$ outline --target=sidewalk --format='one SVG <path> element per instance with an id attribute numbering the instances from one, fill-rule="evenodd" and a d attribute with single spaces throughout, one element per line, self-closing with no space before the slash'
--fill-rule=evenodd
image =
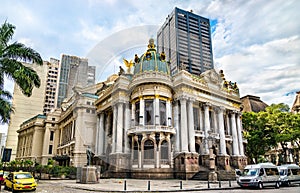
<path id="1" fill-rule="evenodd" d="M 221 181 L 221 185 L 219 182 L 210 182 L 208 186 L 208 181 L 180 180 L 176 179 L 176 180 L 171 179 L 165 180 L 150 180 L 128 179 L 100 179 L 98 184 L 82 184 L 78 183 L 74 180 L 65 180 L 61 181 L 55 180 L 47 180 L 47 183 L 60 184 L 66 187 L 77 189 L 92 191 L 99 192 L 186 192 L 206 190 L 215 189 L 213 190 L 220 189 L 233 189 L 239 187 L 235 181 Z M 41 183 L 44 181 L 40 181 Z"/>

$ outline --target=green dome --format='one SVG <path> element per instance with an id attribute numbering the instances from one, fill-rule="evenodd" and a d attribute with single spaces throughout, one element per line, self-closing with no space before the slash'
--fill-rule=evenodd
<path id="1" fill-rule="evenodd" d="M 160 54 L 156 52 L 154 41 L 155 40 L 151 39 L 149 41 L 148 49 L 143 55 L 139 57 L 136 54 L 134 59 L 135 63 L 134 70 L 134 74 L 137 74 L 142 73 L 148 71 L 152 71 L 161 72 L 170 75 L 170 71 L 168 63 L 165 60 L 165 55 L 163 51 L 161 54 Z"/>

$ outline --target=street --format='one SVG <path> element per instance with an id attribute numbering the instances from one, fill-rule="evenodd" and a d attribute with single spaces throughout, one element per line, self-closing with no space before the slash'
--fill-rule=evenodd
<path id="1" fill-rule="evenodd" d="M 96 192 L 100 192 L 100 191 L 93 188 L 93 183 L 89 186 L 85 188 L 91 190 L 84 190 L 75 188 L 71 188 L 68 184 L 68 188 L 63 182 L 63 181 L 55 183 L 47 181 L 40 181 L 37 190 L 34 192 L 39 193 L 81 193 Z M 257 192 L 264 193 L 270 192 L 275 193 L 299 193 L 300 191 L 300 187 L 298 184 L 297 186 L 289 187 L 282 187 L 279 189 L 270 188 L 266 188 L 261 190 L 253 189 L 229 189 L 223 190 L 225 189 L 215 190 L 209 190 L 209 192 L 214 193 L 225 193 L 223 192 L 230 193 L 242 193 L 240 192 L 247 193 Z M 202 190 L 197 191 L 193 191 L 191 192 L 202 192 L 208 192 L 207 188 Z M 10 192 L 12 191 L 3 190 L 3 185 L 2 188 L 1 192 Z M 184 192 L 190 192 L 191 190 L 187 191 L 181 191 Z M 143 191 L 146 192 L 148 191 Z"/>

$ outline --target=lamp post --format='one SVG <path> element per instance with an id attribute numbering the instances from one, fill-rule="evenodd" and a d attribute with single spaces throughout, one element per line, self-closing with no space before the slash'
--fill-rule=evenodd
<path id="1" fill-rule="evenodd" d="M 215 171 L 215 156 L 213 152 L 213 143 L 214 139 L 212 135 L 212 131 L 210 129 L 208 132 L 208 137 L 207 137 L 209 148 L 209 168 L 210 172 L 209 170 L 208 180 L 211 181 L 217 181 L 217 173 Z"/>

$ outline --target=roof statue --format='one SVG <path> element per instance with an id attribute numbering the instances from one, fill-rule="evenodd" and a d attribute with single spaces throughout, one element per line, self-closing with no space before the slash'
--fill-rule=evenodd
<path id="1" fill-rule="evenodd" d="M 123 57 L 123 61 L 125 65 L 127 68 L 127 72 L 128 74 L 131 73 L 131 67 L 134 66 L 134 62 L 133 64 L 132 60 L 128 61 L 124 58 Z"/>

